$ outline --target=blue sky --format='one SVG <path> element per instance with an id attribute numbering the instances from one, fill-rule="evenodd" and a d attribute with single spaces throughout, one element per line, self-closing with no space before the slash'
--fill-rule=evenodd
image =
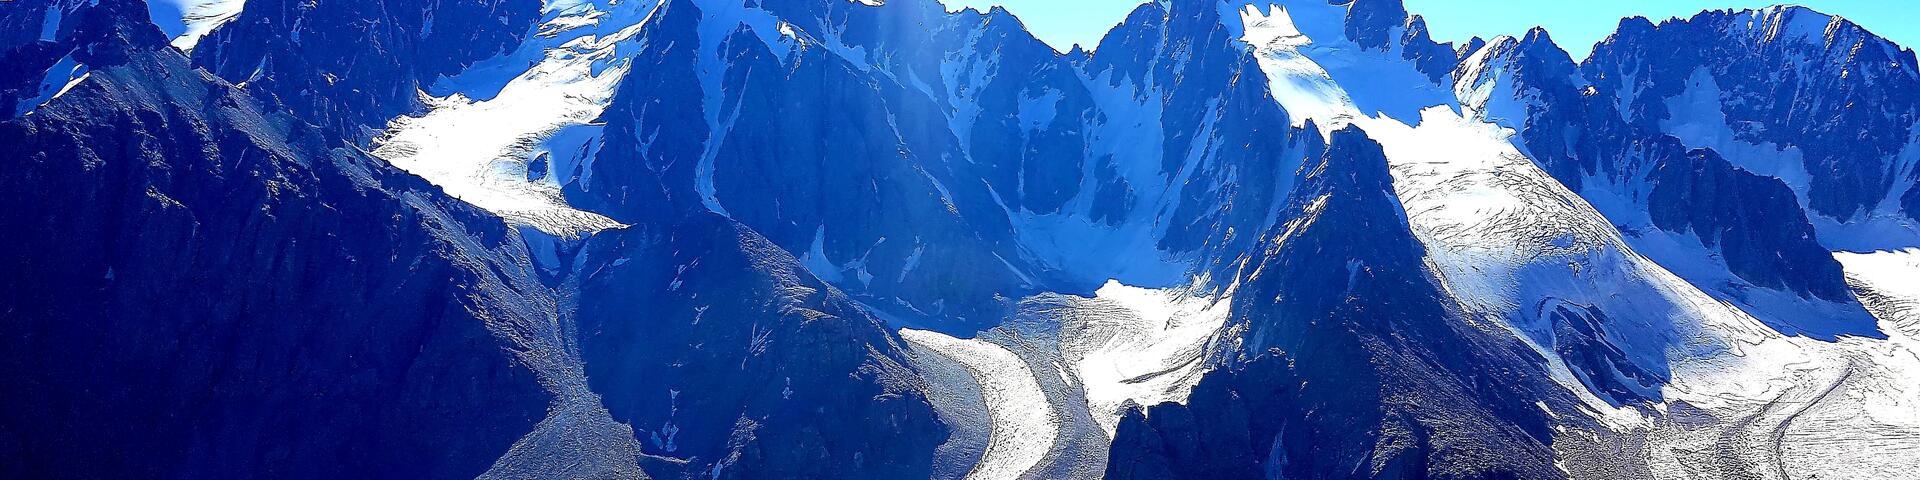
<path id="1" fill-rule="evenodd" d="M 1558 42 L 1577 58 L 1584 58 L 1593 44 L 1612 32 L 1621 17 L 1640 15 L 1659 20 L 1674 16 L 1689 16 L 1704 9 L 1757 8 L 1780 2 L 1732 0 L 1601 0 L 1579 1 L 1551 0 L 1404 0 L 1409 10 L 1425 16 L 1438 41 L 1459 41 L 1473 36 L 1518 35 L 1537 25 L 1546 27 Z M 1020 17 L 1037 36 L 1063 50 L 1075 43 L 1091 45 L 1142 1 L 1127 0 L 941 0 L 951 8 L 1003 5 Z M 1797 3 L 1828 13 L 1843 16 L 1905 46 L 1920 45 L 1920 10 L 1906 0 L 1805 0 Z"/>

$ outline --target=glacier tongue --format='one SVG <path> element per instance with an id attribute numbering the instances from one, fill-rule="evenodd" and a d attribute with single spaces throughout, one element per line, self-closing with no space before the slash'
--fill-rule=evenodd
<path id="1" fill-rule="evenodd" d="M 374 154 L 445 189 L 449 194 L 487 210 L 511 222 L 535 227 L 550 234 L 572 237 L 619 226 L 616 222 L 602 215 L 573 208 L 562 198 L 561 187 L 590 160 L 599 143 L 597 118 L 606 108 L 636 49 L 631 44 L 657 3 L 604 0 L 550 1 L 544 8 L 544 19 L 529 40 L 514 51 L 480 63 L 454 77 L 444 78 L 431 87 L 439 96 L 424 94 L 430 109 L 424 116 L 395 118 L 377 143 Z"/>
<path id="2" fill-rule="evenodd" d="M 1426 245 L 1445 288 L 1472 314 L 1502 318 L 1555 365 L 1554 377 L 1576 392 L 1587 392 L 1578 379 L 1584 374 L 1556 360 L 1551 329 L 1537 318 L 1550 301 L 1562 298 L 1590 306 L 1607 300 L 1594 294 L 1598 282 L 1623 282 L 1661 300 L 1647 306 L 1622 305 L 1661 318 L 1703 318 L 1708 312 L 1687 312 L 1688 306 L 1714 304 L 1705 298 L 1680 298 L 1691 286 L 1650 283 L 1639 278 L 1647 269 L 1659 269 L 1626 250 L 1603 217 L 1542 171 L 1506 141 L 1510 131 L 1459 115 L 1453 94 L 1421 77 L 1408 85 L 1432 89 L 1436 95 L 1407 95 L 1398 102 L 1426 103 L 1417 118 L 1393 118 L 1383 111 L 1377 116 L 1367 114 L 1355 101 L 1356 96 L 1393 99 L 1392 91 L 1351 92 L 1326 65 L 1368 65 L 1367 70 L 1403 73 L 1391 76 L 1414 78 L 1413 66 L 1377 51 L 1358 48 L 1325 26 L 1342 22 L 1313 5 L 1271 5 L 1264 11 L 1250 5 L 1240 12 L 1245 35 L 1273 89 L 1274 98 L 1296 116 L 1309 117 L 1324 134 L 1349 124 L 1359 126 L 1382 145 L 1392 166 L 1395 185 L 1416 235 Z M 1676 342 L 1672 332 L 1644 331 L 1624 336 L 1623 348 L 1639 365 L 1663 366 L 1667 346 Z M 1583 265 L 1597 260 L 1603 263 L 1599 272 L 1585 269 L 1586 282 L 1566 280 L 1583 277 Z M 1328 31 L 1303 33 L 1295 17 L 1310 17 L 1308 26 Z M 1390 111 L 1404 111 L 1407 105 L 1394 105 Z M 1588 397 L 1597 407 L 1606 404 Z"/>
<path id="3" fill-rule="evenodd" d="M 1208 346 L 1221 335 L 1229 315 L 1230 297 L 1212 298 L 1196 295 L 1190 289 L 1146 289 L 1109 281 L 1083 307 L 1066 312 L 1075 328 L 1061 331 L 1061 350 L 1086 391 L 1087 408 L 1106 434 L 1112 436 L 1128 404 L 1149 406 L 1167 402 L 1183 403 L 1194 386 L 1211 367 Z"/>
<path id="4" fill-rule="evenodd" d="M 1045 293 L 1021 301 L 1020 310 L 1005 325 L 965 341 L 932 331 L 904 329 L 900 335 L 914 347 L 918 364 L 932 375 L 936 404 L 958 425 L 944 450 L 956 456 L 980 455 L 968 479 L 1030 478 L 1097 478 L 1105 466 L 1107 449 L 1123 416 L 1130 408 L 1171 403 L 1185 404 L 1197 383 L 1220 362 L 1220 345 L 1235 333 L 1228 328 L 1232 294 L 1209 295 L 1199 286 L 1151 289 L 1109 281 L 1091 297 Z M 963 380 L 943 377 L 947 360 L 964 368 L 978 388 Z M 973 424 L 979 415 L 986 428 Z"/>
<path id="5" fill-rule="evenodd" d="M 901 337 L 916 347 L 925 348 L 963 365 L 977 380 L 991 426 L 987 447 L 976 466 L 965 476 L 969 480 L 997 480 L 1018 478 L 1041 462 L 1059 435 L 1061 422 L 1026 362 L 1005 347 L 980 339 L 960 340 L 937 332 L 907 329 L 900 332 Z"/>

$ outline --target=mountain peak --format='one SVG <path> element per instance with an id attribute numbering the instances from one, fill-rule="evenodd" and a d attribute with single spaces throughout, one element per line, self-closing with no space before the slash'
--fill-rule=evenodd
<path id="1" fill-rule="evenodd" d="M 1392 178 L 1385 154 L 1380 144 L 1372 139 L 1364 129 L 1356 125 L 1349 124 L 1329 134 L 1328 152 L 1341 152 L 1337 156 L 1331 154 L 1323 158 L 1307 177 L 1311 178 L 1325 174 L 1337 188 L 1352 189 L 1357 192 L 1392 191 Z"/>
<path id="2" fill-rule="evenodd" d="M 1348 0 L 1348 13 L 1345 27 L 1348 38 L 1363 48 L 1388 49 L 1397 38 L 1392 33 L 1394 29 L 1407 27 L 1408 23 L 1408 13 L 1401 0 Z"/>

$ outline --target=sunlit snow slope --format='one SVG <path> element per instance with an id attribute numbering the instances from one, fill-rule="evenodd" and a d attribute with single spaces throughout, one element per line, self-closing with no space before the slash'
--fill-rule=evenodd
<path id="1" fill-rule="evenodd" d="M 629 68 L 635 37 L 656 4 L 640 1 L 567 1 L 547 2 L 543 20 L 529 40 L 514 51 L 476 65 L 462 73 L 434 84 L 427 100 L 430 110 L 424 116 L 395 118 L 373 153 L 446 189 L 448 193 L 519 224 L 534 226 L 553 235 L 575 236 L 619 225 L 608 217 L 568 207 L 552 174 L 572 171 L 591 159 L 598 146 L 598 126 L 592 123 L 606 108 L 617 85 Z"/>
<path id="2" fill-rule="evenodd" d="M 208 32 L 239 15 L 245 5 L 245 0 L 150 0 L 148 4 L 152 19 L 164 32 L 173 38 L 172 45 L 182 50 L 191 50 Z"/>
<path id="3" fill-rule="evenodd" d="M 1920 248 L 1867 253 L 1842 252 L 1835 255 L 1846 267 L 1848 275 L 1865 304 L 1885 323 L 1891 326 L 1890 333 L 1896 332 L 1912 339 L 1920 339 Z"/>

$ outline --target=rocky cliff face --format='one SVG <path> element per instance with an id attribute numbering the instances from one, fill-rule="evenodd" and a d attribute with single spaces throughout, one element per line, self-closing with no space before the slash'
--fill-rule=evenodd
<path id="1" fill-rule="evenodd" d="M 271 98 L 272 102 L 322 127 L 358 140 L 369 136 L 369 128 L 381 126 L 391 117 L 419 109 L 418 90 L 438 79 L 515 46 L 530 33 L 542 7 L 536 0 L 417 0 L 330 2 L 251 0 L 236 18 L 207 35 L 192 52 L 195 63 L 232 83 L 248 85 L 248 91 Z"/>
<path id="2" fill-rule="evenodd" d="M 729 221 L 689 219 L 608 235 L 589 245 L 507 225 L 358 149 L 325 122 L 353 117 L 304 118 L 276 110 L 272 85 L 234 86 L 189 64 L 150 23 L 138 1 L 107 0 L 70 13 L 61 40 L 91 72 L 84 82 L 0 130 L 8 152 L 26 162 L 0 189 L 26 205 L 92 205 L 76 215 L 21 209 L 0 218 L 34 235 L 0 253 L 11 273 L 7 299 L 9 397 L 24 399 L 5 417 L 7 471 L 25 477 L 190 476 L 242 472 L 294 477 L 405 475 L 432 478 L 513 477 L 532 473 L 630 477 L 725 474 L 735 478 L 794 475 L 881 477 L 924 476 L 943 431 L 927 404 L 916 372 L 901 363 L 898 339 L 761 237 Z M 312 109 L 365 101 L 362 114 L 399 111 L 410 105 L 328 90 Z M 113 461 L 82 461 L 96 451 L 141 450 Z"/>
<path id="3" fill-rule="evenodd" d="M 1261 252 L 1240 275 L 1233 316 L 1244 328 L 1236 359 L 1202 379 L 1185 405 L 1165 404 L 1132 412 L 1120 423 L 1107 473 L 1109 478 L 1410 478 L 1556 477 L 1547 418 L 1534 401 L 1566 401 L 1544 378 L 1500 367 L 1538 363 L 1517 344 L 1474 327 L 1449 308 L 1423 263 L 1424 247 L 1415 240 L 1395 196 L 1383 152 L 1361 129 L 1350 127 L 1333 133 L 1325 154 L 1310 162 L 1289 200 L 1284 222 L 1262 235 Z"/>
<path id="4" fill-rule="evenodd" d="M 0 73 L 0 114 L 12 118 L 20 116 L 50 99 L 74 79 L 85 74 L 85 65 L 73 57 L 74 50 L 85 42 L 88 35 L 76 32 L 84 27 L 78 14 L 84 5 L 71 0 L 29 0 L 0 6 L 0 27 L 6 31 L 0 34 L 0 59 L 11 67 Z"/>
<path id="5" fill-rule="evenodd" d="M 552 396 L 528 362 L 509 353 L 521 345 L 495 332 L 515 324 L 537 322 L 550 301 L 527 276 L 528 261 L 515 233 L 431 189 L 425 183 L 349 150 L 331 149 L 314 130 L 285 115 L 263 109 L 243 92 L 193 69 L 148 22 L 139 1 L 104 0 L 68 14 L 77 59 L 91 68 L 89 79 L 24 119 L 0 124 L 0 148 L 16 165 L 0 181 L 0 198 L 35 208 L 7 209 L 0 222 L 25 235 L 0 249 L 5 278 L 4 394 L 9 400 L 0 455 L 7 476 L 49 478 L 197 476 L 244 472 L 287 477 L 382 476 L 464 477 L 478 475 L 539 420 Z"/>
<path id="6" fill-rule="evenodd" d="M 606 146 L 568 185 L 568 197 L 621 221 L 644 221 L 661 213 L 717 212 L 756 229 L 799 258 L 815 274 L 893 314 L 967 328 L 995 323 L 1006 307 L 1002 300 L 1039 283 L 1038 271 L 1014 250 L 1006 210 L 996 206 L 995 190 L 978 175 L 1018 178 L 1021 167 L 1016 158 L 994 158 L 998 164 L 972 165 L 959 140 L 949 133 L 945 106 L 930 85 L 947 86 L 939 60 L 957 46 L 934 43 L 956 38 L 952 29 L 970 28 L 929 2 L 894 2 L 878 8 L 847 1 L 768 5 L 682 0 L 661 5 L 635 61 L 651 66 L 626 78 L 606 114 Z M 1006 198 L 1019 199 L 1020 186 L 1005 185 Z M 699 94 L 662 96 L 660 90 Z"/>
<path id="7" fill-rule="evenodd" d="M 1650 175 L 1649 209 L 1654 226 L 1675 233 L 1693 233 L 1708 247 L 1720 249 L 1733 273 L 1758 285 L 1832 301 L 1850 301 L 1851 293 L 1845 288 L 1839 264 L 1814 238 L 1813 227 L 1803 219 L 1795 220 L 1794 194 L 1781 182 L 1735 168 L 1712 150 L 1691 150 L 1684 157 L 1661 162 Z"/>
<path id="8" fill-rule="evenodd" d="M 905 363 L 900 340 L 834 288 L 812 277 L 789 254 L 748 228 L 710 213 L 671 223 L 650 224 L 601 234 L 583 247 L 575 319 L 585 374 L 615 420 L 632 425 L 646 454 L 680 460 L 646 465 L 656 477 L 711 476 L 726 478 L 923 478 L 930 475 L 934 448 L 946 439 L 945 428 L 932 416 L 918 372 Z"/>
<path id="9" fill-rule="evenodd" d="M 1787 165 L 1768 165 L 1792 180 L 1811 213 L 1843 222 L 1868 217 L 1915 185 L 1910 149 L 1919 101 L 1910 87 L 1920 80 L 1913 53 L 1875 35 L 1852 22 L 1799 7 L 1776 7 L 1759 10 L 1706 12 L 1686 20 L 1654 24 L 1642 18 L 1625 21 L 1616 35 L 1598 45 L 1581 69 L 1600 97 L 1613 99 L 1625 119 L 1636 126 L 1674 134 L 1693 147 L 1716 147 L 1722 151 L 1743 144 L 1793 150 L 1800 158 L 1780 158 Z M 1764 159 L 1732 158 L 1738 166 Z M 1672 45 L 1695 45 L 1699 47 L 1675 49 Z"/>

